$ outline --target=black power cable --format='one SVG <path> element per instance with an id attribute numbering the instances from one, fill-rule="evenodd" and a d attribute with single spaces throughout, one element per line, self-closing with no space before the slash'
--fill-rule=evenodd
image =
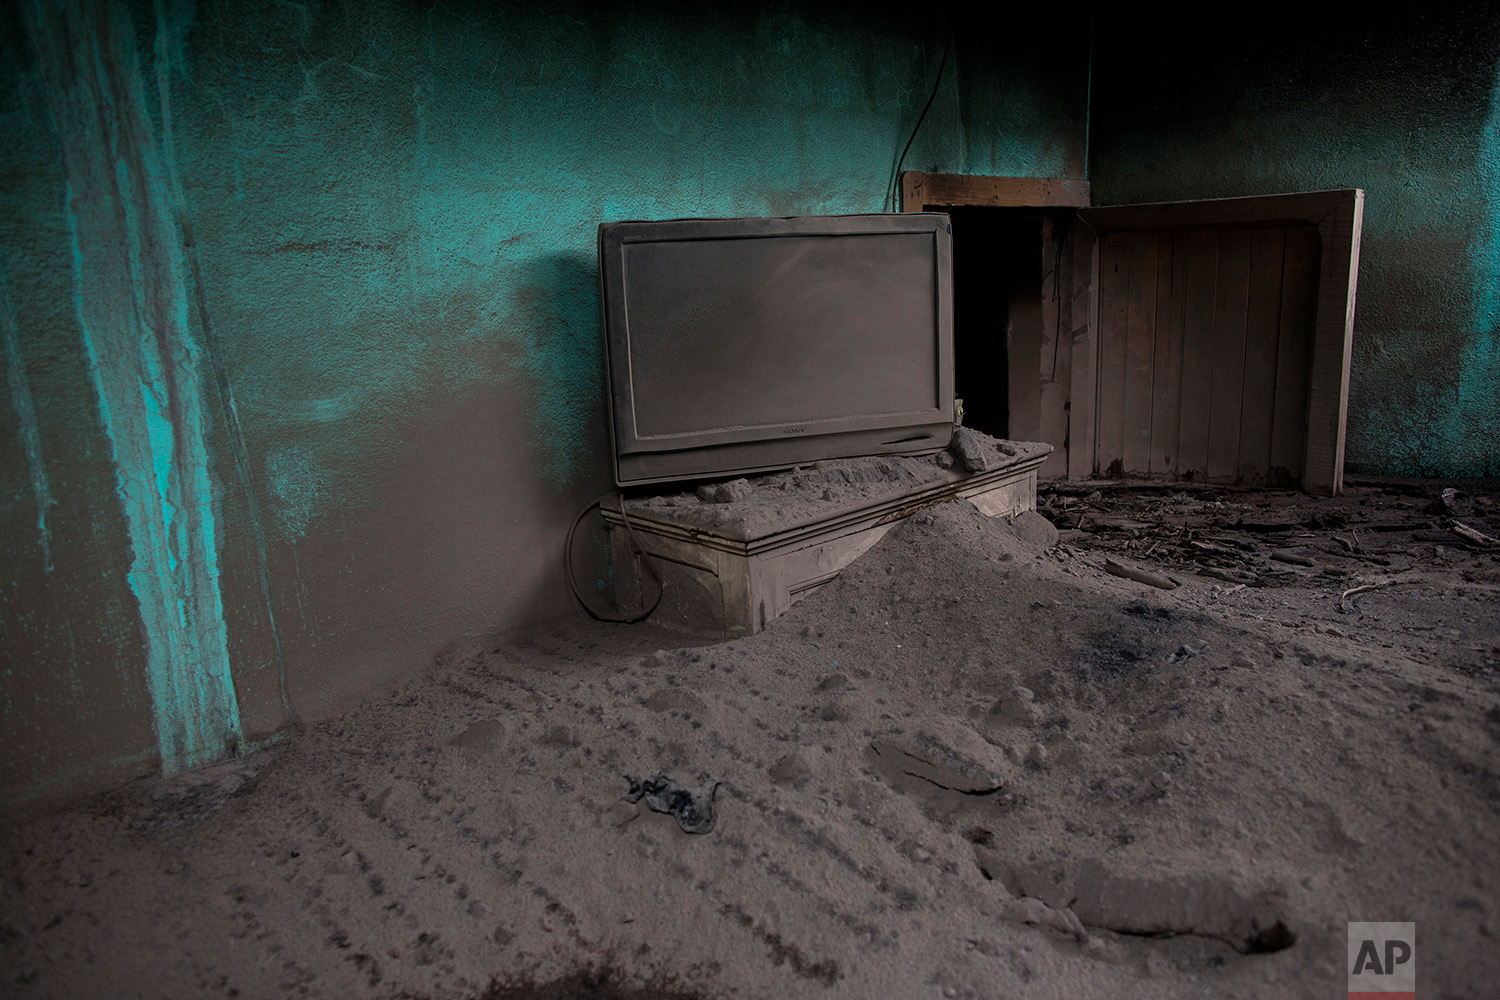
<path id="1" fill-rule="evenodd" d="M 575 517 L 568 531 L 565 543 L 565 576 L 574 597 L 589 615 L 599 621 L 626 624 L 639 623 L 649 617 L 659 604 L 664 593 L 664 584 L 652 562 L 652 557 L 647 554 L 641 545 L 627 514 L 624 494 L 617 494 L 620 516 L 630 538 L 632 546 L 641 559 L 643 565 L 656 584 L 656 597 L 636 615 L 614 616 L 597 611 L 586 602 L 577 584 L 572 555 L 576 532 L 585 517 L 596 507 L 603 511 L 604 497 L 597 498 L 584 506 Z"/>
<path id="2" fill-rule="evenodd" d="M 904 160 L 937 96 L 953 39 L 953 34 L 950 30 L 945 40 L 943 53 L 931 93 L 893 169 L 888 188 L 888 194 L 886 202 L 889 211 L 895 212 L 895 189 Z"/>

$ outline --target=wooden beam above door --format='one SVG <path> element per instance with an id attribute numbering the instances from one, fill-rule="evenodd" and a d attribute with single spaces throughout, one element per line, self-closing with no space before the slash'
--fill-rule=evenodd
<path id="1" fill-rule="evenodd" d="M 920 212 L 927 206 L 939 207 L 961 205 L 1032 208 L 1087 208 L 1090 203 L 1090 185 L 1087 180 L 1066 178 L 1004 177 L 933 173 L 906 171 L 901 176 L 903 212 Z"/>

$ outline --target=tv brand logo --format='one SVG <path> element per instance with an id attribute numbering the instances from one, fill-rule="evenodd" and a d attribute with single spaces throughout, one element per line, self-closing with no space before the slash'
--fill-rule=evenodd
<path id="1" fill-rule="evenodd" d="M 1416 958 L 1416 932 L 1414 922 L 1349 922 L 1348 927 L 1348 1000 L 1415 1000 Z"/>

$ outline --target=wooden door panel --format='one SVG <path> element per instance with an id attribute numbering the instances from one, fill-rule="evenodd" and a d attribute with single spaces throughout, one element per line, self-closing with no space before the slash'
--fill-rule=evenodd
<path id="1" fill-rule="evenodd" d="M 1145 475 L 1149 470 L 1153 372 L 1155 352 L 1157 282 L 1159 262 L 1159 233 L 1142 231 L 1131 233 L 1124 376 L 1122 395 L 1124 420 L 1121 436 L 1123 465 L 1126 475 Z"/>
<path id="2" fill-rule="evenodd" d="M 1163 232 L 1160 237 L 1157 287 L 1156 330 L 1153 360 L 1152 407 L 1150 426 L 1150 443 L 1147 472 L 1151 475 L 1171 475 L 1177 467 L 1182 401 L 1184 350 L 1184 328 L 1187 300 L 1188 233 L 1184 232 Z"/>
<path id="3" fill-rule="evenodd" d="M 1078 212 L 1100 248 L 1092 278 L 1098 320 L 1075 347 L 1071 427 L 1087 421 L 1094 437 L 1092 474 L 1169 477 L 1255 485 L 1299 481 L 1311 491 L 1335 493 L 1341 486 L 1348 371 L 1363 191 L 1344 191 L 1091 209 Z M 1098 358 L 1093 387 L 1078 376 L 1088 370 L 1081 351 Z M 1075 448 L 1086 435 L 1072 434 Z M 1070 475 L 1081 465 L 1070 460 Z"/>
<path id="4" fill-rule="evenodd" d="M 1099 461 L 1100 472 L 1129 475 L 1262 484 L 1273 479 L 1271 455 L 1280 393 L 1282 460 L 1299 464 L 1287 449 L 1304 431 L 1299 402 L 1305 399 L 1306 334 L 1314 317 L 1305 233 L 1317 234 L 1311 226 L 1275 226 L 1226 229 L 1109 234 L 1104 241 L 1109 280 L 1102 282 L 1100 438 L 1108 448 Z M 1297 233 L 1291 265 L 1302 272 L 1288 283 L 1284 272 L 1289 231 Z M 1292 341 L 1281 351 L 1281 328 L 1285 319 Z"/>
<path id="5" fill-rule="evenodd" d="M 1095 410 L 1099 381 L 1097 344 L 1100 321 L 1098 277 L 1101 273 L 1099 238 L 1093 229 L 1075 219 L 1068 240 L 1071 247 L 1071 269 L 1068 275 L 1070 305 L 1073 325 L 1072 335 L 1067 435 L 1060 439 L 1049 439 L 1049 444 L 1062 439 L 1067 453 L 1067 476 L 1071 479 L 1085 479 L 1094 474 L 1096 454 L 1096 429 Z"/>
<path id="6" fill-rule="evenodd" d="M 1249 281 L 1238 458 L 1238 481 L 1250 485 L 1265 485 L 1269 476 L 1277 368 L 1277 353 L 1283 302 L 1284 256 L 1287 226 L 1274 226 L 1252 231 L 1250 254 Z"/>
<path id="7" fill-rule="evenodd" d="M 1210 229 L 1195 229 L 1179 234 L 1179 244 L 1186 247 L 1184 298 L 1182 385 L 1180 394 L 1178 454 L 1173 468 L 1156 470 L 1160 475 L 1177 475 L 1179 470 L 1206 470 L 1208 461 L 1211 384 L 1213 365 L 1213 316 L 1217 290 L 1219 233 Z"/>
<path id="8" fill-rule="evenodd" d="M 1040 440 L 1059 444 L 1038 471 L 1042 478 L 1061 478 L 1067 475 L 1068 453 L 1068 404 L 1071 382 L 1073 326 L 1071 286 L 1067 279 L 1072 273 L 1073 242 L 1067 238 L 1071 220 L 1047 212 L 1042 218 L 1042 248 L 1043 270 L 1041 297 L 1043 310 L 1041 352 L 1040 417 Z"/>
<path id="9" fill-rule="evenodd" d="M 1127 421 L 1125 411 L 1125 378 L 1127 355 L 1130 272 L 1133 243 L 1131 233 L 1107 234 L 1100 242 L 1100 271 L 1098 419 L 1096 423 L 1096 466 L 1100 472 L 1123 472 L 1124 432 Z"/>
<path id="10" fill-rule="evenodd" d="M 1319 259 L 1322 252 L 1320 235 L 1314 226 L 1288 226 L 1286 237 L 1276 370 L 1274 411 L 1268 477 L 1271 484 L 1280 485 L 1294 478 L 1303 465 L 1304 424 L 1307 402 L 1307 378 L 1316 309 Z"/>
<path id="11" fill-rule="evenodd" d="M 1236 477 L 1243 384 L 1243 365 L 1249 292 L 1250 237 L 1245 229 L 1231 229 L 1223 233 L 1220 241 L 1212 333 L 1213 356 L 1210 394 L 1207 466 L 1200 470 L 1183 470 L 1199 473 L 1209 481 L 1230 482 Z"/>

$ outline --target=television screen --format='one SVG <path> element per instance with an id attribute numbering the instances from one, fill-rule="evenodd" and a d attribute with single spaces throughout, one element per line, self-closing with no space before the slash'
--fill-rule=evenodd
<path id="1" fill-rule="evenodd" d="M 820 459 L 883 453 L 913 454 L 945 448 L 951 438 L 953 413 L 951 234 L 945 214 L 915 214 L 613 223 L 600 226 L 600 273 L 616 484 L 625 485 L 734 475 L 787 467 Z"/>

